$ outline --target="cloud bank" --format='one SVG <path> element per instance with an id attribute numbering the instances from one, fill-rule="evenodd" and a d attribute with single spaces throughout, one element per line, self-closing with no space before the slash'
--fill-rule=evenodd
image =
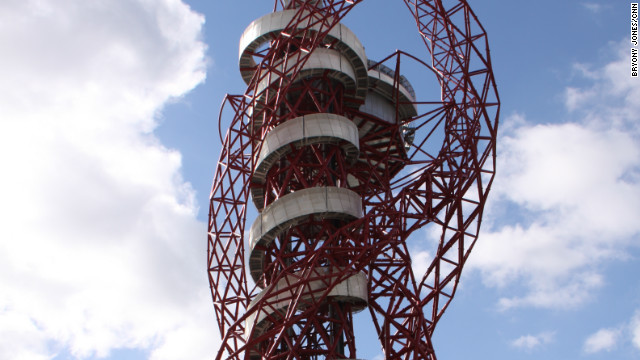
<path id="1" fill-rule="evenodd" d="M 181 156 L 177 151 L 165 148 L 153 134 L 157 115 L 168 102 L 176 100 L 205 79 L 206 45 L 200 40 L 204 18 L 178 0 L 149 1 L 11 0 L 0 3 L 0 48 L 6 49 L 0 59 L 0 159 L 3 169 L 0 181 L 1 214 L 0 249 L 0 357 L 16 359 L 49 359 L 65 351 L 78 358 L 107 357 L 114 349 L 131 348 L 147 350 L 150 359 L 209 359 L 215 349 L 213 313 L 210 308 L 205 268 L 205 225 L 197 221 L 193 189 L 181 176 Z"/>
<path id="2" fill-rule="evenodd" d="M 518 293 L 500 298 L 499 306 L 503 309 L 519 307 L 560 308 L 574 308 L 584 304 L 603 283 L 602 265 L 610 262 L 628 260 L 640 234 L 640 173 L 640 128 L 636 120 L 640 107 L 633 97 L 635 87 L 628 73 L 628 40 L 614 46 L 615 59 L 602 67 L 580 64 L 575 65 L 576 74 L 589 85 L 578 87 L 567 87 L 565 94 L 567 118 L 561 121 L 533 125 L 523 115 L 515 114 L 505 119 L 498 150 L 498 171 L 480 239 L 470 259 L 471 267 L 481 272 L 484 282 L 491 287 L 504 288 L 509 285 L 518 285 Z"/>

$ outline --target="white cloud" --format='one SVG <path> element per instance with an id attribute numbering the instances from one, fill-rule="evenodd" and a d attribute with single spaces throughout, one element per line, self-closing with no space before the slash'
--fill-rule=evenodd
<path id="1" fill-rule="evenodd" d="M 640 128 L 637 124 L 638 103 L 630 100 L 635 88 L 626 73 L 628 61 L 626 52 L 615 48 L 616 59 L 598 69 L 589 70 L 587 65 L 578 66 L 589 74 L 590 86 L 568 88 L 566 102 L 570 119 L 564 122 L 532 125 L 522 121 L 523 115 L 513 115 L 514 122 L 499 139 L 497 177 L 487 207 L 483 230 L 470 261 L 471 267 L 480 270 L 486 285 L 503 288 L 512 284 L 522 285 L 523 294 L 510 294 L 499 301 L 502 309 L 524 306 L 552 308 L 567 308 L 579 306 L 590 299 L 592 293 L 604 283 L 601 264 L 628 259 L 629 248 L 636 245 L 640 229 L 640 204 L 635 200 L 640 198 Z M 626 49 L 627 44 L 616 45 Z M 508 124 L 512 119 L 508 118 L 503 122 Z"/>
<path id="2" fill-rule="evenodd" d="M 0 3 L 0 47 L 5 49 L 0 60 L 0 158 L 4 173 L 0 180 L 0 215 L 4 220 L 0 236 L 0 358 L 50 358 L 64 348 L 78 358 L 103 357 L 119 347 L 149 349 L 151 359 L 210 358 L 215 348 L 215 334 L 205 270 L 205 225 L 195 219 L 197 208 L 191 186 L 180 177 L 181 154 L 164 147 L 154 135 L 155 117 L 167 102 L 181 96 L 205 79 L 205 46 L 200 40 L 203 18 L 178 0 L 89 2 L 77 0 L 25 0 Z"/>
<path id="3" fill-rule="evenodd" d="M 603 7 L 602 5 L 594 3 L 582 3 L 582 6 L 588 10 L 594 13 L 598 13 L 602 11 Z"/>
<path id="4" fill-rule="evenodd" d="M 640 126 L 636 120 L 640 105 L 635 99 L 634 90 L 637 86 L 629 73 L 628 45 L 630 41 L 628 37 L 621 41 L 609 45 L 607 52 L 616 55 L 614 60 L 602 66 L 596 67 L 590 64 L 574 63 L 574 68 L 581 77 L 592 82 L 591 86 L 568 86 L 565 91 L 565 104 L 568 110 L 577 115 L 581 116 L 581 122 L 601 129 L 606 128 L 629 128 L 634 130 L 636 134 L 640 131 Z"/>
<path id="5" fill-rule="evenodd" d="M 626 345 L 627 341 L 630 341 L 631 345 L 640 350 L 640 310 L 636 310 L 629 320 L 620 325 L 613 327 L 600 329 L 586 338 L 583 347 L 584 352 L 588 354 L 592 354 L 604 351 L 610 352 L 620 345 Z"/>
<path id="6" fill-rule="evenodd" d="M 620 330 L 607 328 L 608 329 L 601 329 L 595 333 L 589 336 L 585 341 L 583 349 L 587 353 L 594 353 L 604 351 L 611 351 L 616 345 L 619 339 L 620 335 Z"/>
<path id="7" fill-rule="evenodd" d="M 413 249 L 411 252 L 411 260 L 412 270 L 415 277 L 417 281 L 420 281 L 427 271 L 429 266 L 433 259 L 433 255 L 428 251 L 421 250 L 417 249 Z"/>
<path id="8" fill-rule="evenodd" d="M 0 342 L 0 355 L 6 359 L 31 359 L 35 360 L 46 359 L 51 359 L 46 355 L 46 338 L 43 333 L 33 321 L 23 314 L 5 311 L 0 313 L 0 337 L 3 339 Z"/>
<path id="9" fill-rule="evenodd" d="M 565 90 L 565 104 L 568 109 L 572 111 L 578 109 L 580 105 L 584 102 L 586 98 L 592 97 L 592 94 L 586 92 L 578 88 L 572 87 L 567 87 Z"/>
<path id="10" fill-rule="evenodd" d="M 524 335 L 512 341 L 511 344 L 514 347 L 524 349 L 530 351 L 543 345 L 552 342 L 555 336 L 555 332 L 543 332 L 536 335 Z"/>
<path id="11" fill-rule="evenodd" d="M 635 346 L 639 351 L 640 349 L 640 310 L 637 310 L 630 323 L 631 340 L 634 347 Z"/>

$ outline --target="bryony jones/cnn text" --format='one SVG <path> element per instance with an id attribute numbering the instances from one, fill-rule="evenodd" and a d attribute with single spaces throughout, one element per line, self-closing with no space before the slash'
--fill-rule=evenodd
<path id="1" fill-rule="evenodd" d="M 632 3 L 630 8 L 631 14 L 630 18 L 631 20 L 631 35 L 630 37 L 632 46 L 631 48 L 630 69 L 631 77 L 638 77 L 638 14 L 638 3 Z"/>

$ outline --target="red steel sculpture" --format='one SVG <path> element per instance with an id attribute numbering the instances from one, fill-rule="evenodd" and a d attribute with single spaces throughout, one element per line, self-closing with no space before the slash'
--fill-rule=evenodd
<path id="1" fill-rule="evenodd" d="M 251 23 L 240 39 L 239 71 L 249 87 L 243 95 L 226 95 L 220 118 L 231 108 L 234 114 L 223 144 L 211 192 L 208 240 L 209 277 L 222 343 L 217 359 L 357 359 L 353 314 L 368 308 L 386 359 L 436 359 L 431 339 L 435 326 L 454 296 L 463 266 L 478 236 L 483 208 L 493 179 L 499 100 L 491 68 L 486 33 L 465 0 L 405 0 L 431 59 L 427 62 L 399 50 L 379 62 L 368 60 L 361 42 L 340 20 L 362 0 L 277 0 L 273 12 Z M 410 82 L 401 73 L 401 63 L 412 62 L 434 74 L 441 87 L 440 100 L 418 100 Z M 424 275 L 417 277 L 412 270 L 408 242 L 426 238 L 425 225 L 440 237 L 434 256 Z"/>

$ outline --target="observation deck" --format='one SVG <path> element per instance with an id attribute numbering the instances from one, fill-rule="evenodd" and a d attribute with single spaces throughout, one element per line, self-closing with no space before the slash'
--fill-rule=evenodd
<path id="1" fill-rule="evenodd" d="M 389 67 L 368 60 L 364 47 L 352 31 L 341 23 L 326 32 L 320 15 L 296 9 L 288 9 L 266 15 L 252 22 L 241 35 L 238 66 L 246 84 L 255 84 L 250 115 L 252 131 L 261 137 L 253 142 L 254 167 L 250 180 L 250 197 L 259 213 L 249 231 L 249 273 L 261 291 L 248 307 L 248 316 L 245 323 L 245 337 L 249 344 L 249 357 L 258 359 L 269 346 L 270 333 L 274 336 L 285 317 L 314 310 L 322 320 L 312 331 L 305 327 L 287 330 L 287 336 L 301 336 L 295 332 L 311 332 L 305 337 L 322 339 L 321 343 L 300 345 L 318 351 L 317 356 L 344 357 L 344 342 L 352 343 L 351 315 L 366 308 L 368 280 L 365 274 L 352 269 L 348 254 L 356 252 L 348 233 L 358 234 L 359 229 L 349 226 L 364 215 L 363 198 L 383 185 L 379 179 L 388 178 L 402 169 L 411 140 L 406 131 L 408 124 L 417 113 L 414 90 L 407 79 L 394 73 Z M 341 250 L 323 250 L 312 263 L 307 263 L 312 250 L 334 242 L 344 244 Z M 310 53 L 303 48 L 304 40 L 325 32 L 319 46 Z M 285 38 L 295 40 L 281 54 L 274 54 L 270 47 Z M 262 61 L 268 57 L 270 67 L 260 71 L 262 78 L 254 79 Z M 306 61 L 300 66 L 299 59 Z"/>

